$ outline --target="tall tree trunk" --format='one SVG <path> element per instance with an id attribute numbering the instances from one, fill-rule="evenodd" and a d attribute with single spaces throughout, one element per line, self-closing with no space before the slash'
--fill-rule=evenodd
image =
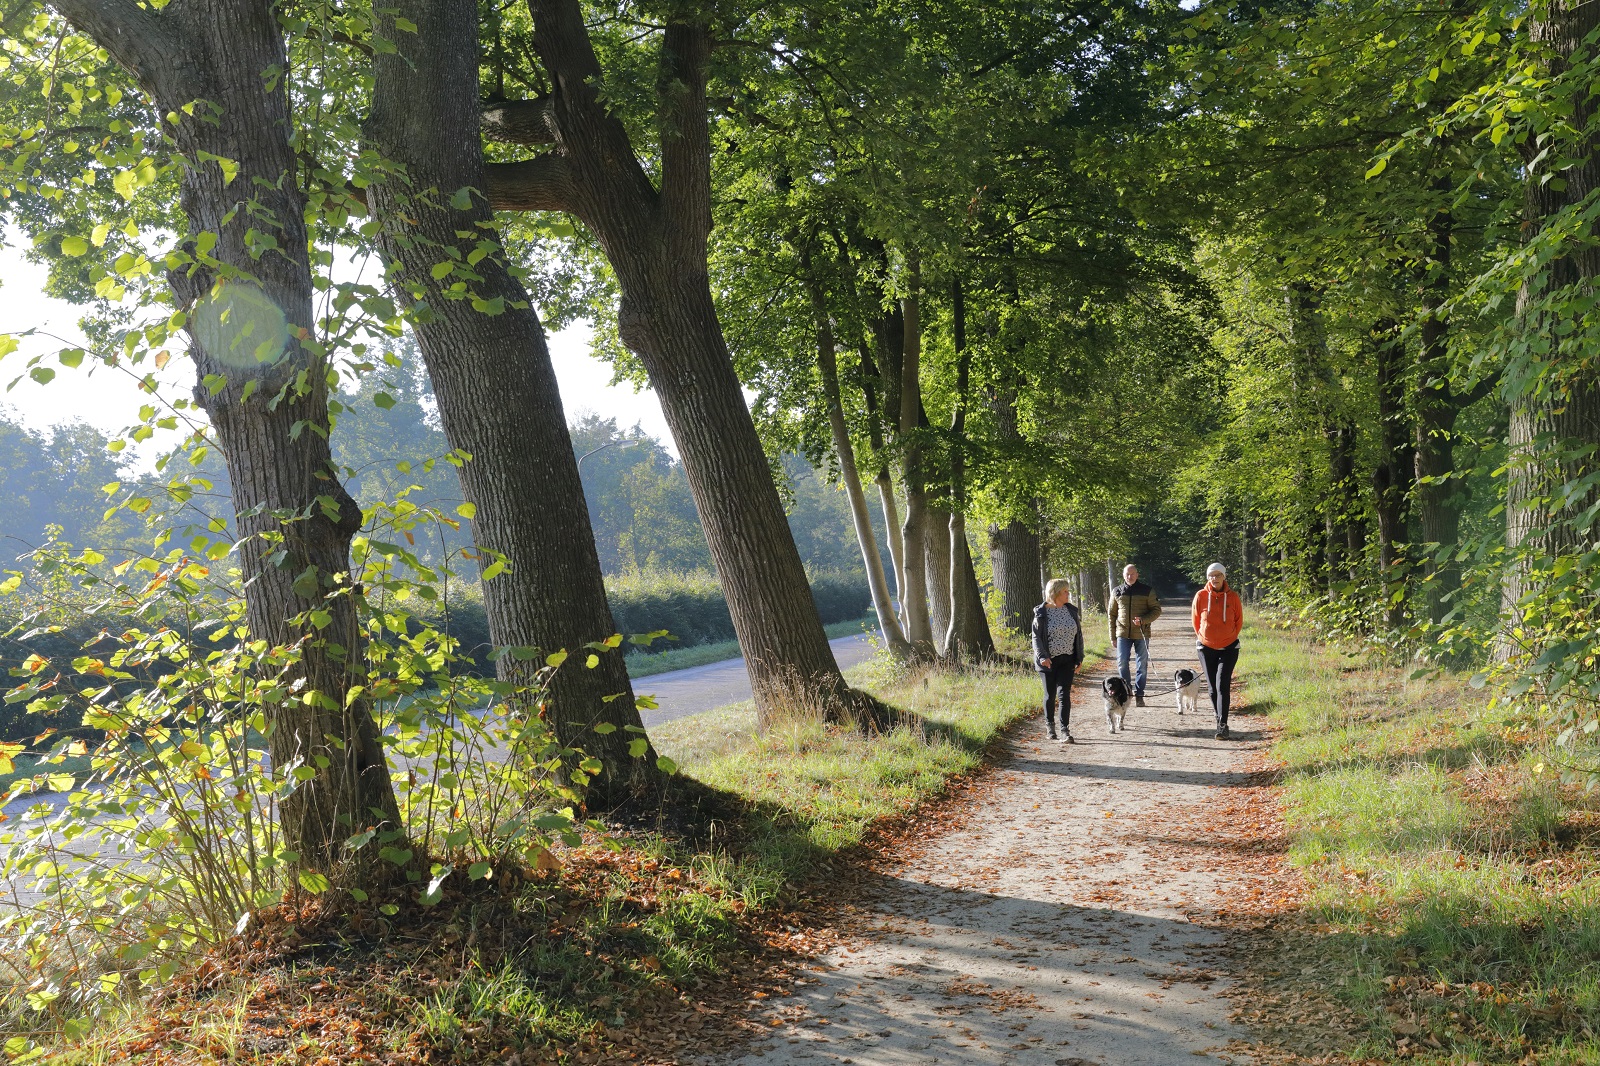
<path id="1" fill-rule="evenodd" d="M 1360 562 L 1359 542 L 1355 530 L 1359 529 L 1360 515 L 1359 487 L 1355 474 L 1355 427 L 1343 417 L 1329 421 L 1323 429 L 1329 450 L 1331 481 L 1331 492 L 1327 510 L 1329 539 L 1330 581 L 1356 581 Z"/>
<path id="2" fill-rule="evenodd" d="M 811 302 L 818 354 L 818 367 L 827 407 L 831 438 L 845 487 L 874 605 L 885 641 L 894 657 L 905 658 L 911 654 L 911 647 L 901 627 L 892 601 L 856 462 L 853 444 L 845 417 L 838 375 L 836 343 L 823 289 L 812 268 L 809 252 L 802 252 Z"/>
<path id="3" fill-rule="evenodd" d="M 1103 580 L 1098 568 L 1089 568 L 1079 571 L 1079 582 L 1081 590 L 1080 611 L 1085 612 L 1091 610 L 1104 611 L 1107 592 L 1102 588 Z"/>
<path id="4" fill-rule="evenodd" d="M 197 262 L 168 274 L 180 306 L 188 314 L 189 354 L 196 364 L 197 394 L 224 452 L 234 497 L 247 620 L 251 635 L 274 645 L 300 645 L 302 657 L 289 680 L 296 698 L 269 707 L 268 749 L 277 768 L 301 765 L 314 775 L 280 800 L 279 815 L 287 846 L 311 866 L 330 867 L 342 858 L 342 841 L 369 826 L 398 835 L 402 826 L 382 744 L 367 701 L 354 686 L 363 680 L 364 642 L 350 585 L 349 543 L 361 524 L 361 510 L 336 478 L 327 441 L 327 361 L 314 347 L 296 338 L 314 338 L 313 283 L 307 254 L 306 203 L 297 181 L 293 129 L 282 72 L 288 61 L 274 6 L 264 0 L 193 0 L 156 9 L 125 0 L 62 0 L 54 6 L 130 71 L 164 117 L 164 130 L 187 161 L 179 190 L 190 242 L 213 235 L 212 268 Z M 308 619 L 313 610 L 328 620 L 320 629 Z M 256 256 L 264 240 L 275 242 L 275 251 Z M 238 172 L 226 175 L 217 160 L 231 161 Z M 267 338 L 282 348 L 268 353 Z"/>
<path id="5" fill-rule="evenodd" d="M 1291 284 L 1286 295 L 1291 335 L 1291 408 L 1296 416 L 1320 431 L 1328 445 L 1332 482 L 1336 487 L 1340 479 L 1338 445 L 1340 420 L 1333 391 L 1330 360 L 1320 295 L 1309 283 L 1298 281 Z M 1311 545 L 1309 584 L 1323 583 L 1330 597 L 1344 554 L 1342 528 L 1338 519 L 1346 504 L 1337 493 L 1311 500 L 1307 484 L 1321 484 L 1321 477 L 1302 467 L 1295 477 L 1308 510 L 1307 540 Z"/>
<path id="6" fill-rule="evenodd" d="M 427 366 L 448 443 L 473 457 L 458 469 L 465 499 L 473 505 L 476 546 L 506 558 L 506 573 L 482 582 L 491 639 L 498 646 L 534 646 L 546 653 L 606 640 L 615 632 L 574 453 L 543 329 L 524 286 L 510 273 L 487 200 L 452 201 L 455 191 L 487 187 L 479 129 L 479 41 L 474 0 L 399 0 L 378 17 L 378 31 L 396 50 L 376 53 L 374 101 L 366 135 L 388 161 L 404 166 L 404 174 L 370 188 L 369 201 L 382 226 L 382 245 L 392 288 L 411 297 L 415 334 Z M 604 768 L 586 792 L 591 809 L 607 809 L 648 798 L 660 782 L 653 752 L 630 756 L 629 745 L 644 734 L 621 649 L 588 668 L 580 654 L 554 674 L 546 703 L 549 723 L 559 740 L 598 758 Z M 502 655 L 496 665 L 501 681 L 526 684 L 544 663 Z M 431 269 L 439 263 L 458 263 L 454 271 L 437 279 Z M 408 19 L 417 29 L 398 30 L 398 19 Z M 476 309 L 479 301 L 499 305 L 489 311 Z M 450 291 L 462 279 L 469 292 Z"/>
<path id="7" fill-rule="evenodd" d="M 995 586 L 1000 600 L 1002 618 L 1007 628 L 1022 634 L 1030 632 L 1032 607 L 1041 599 L 1039 537 L 1022 522 L 1015 520 L 1004 526 L 991 524 L 988 529 L 988 545 Z"/>
<path id="8" fill-rule="evenodd" d="M 949 528 L 953 513 L 945 507 L 930 504 L 927 510 L 924 529 L 925 543 L 925 576 L 930 624 L 936 653 L 942 658 L 949 654 L 945 644 L 953 614 L 950 578 L 952 561 Z"/>
<path id="9" fill-rule="evenodd" d="M 953 660 L 993 657 L 995 648 L 970 552 L 966 527 L 966 421 L 972 354 L 966 343 L 966 321 L 964 291 L 959 277 L 953 284 L 952 297 L 953 340 L 957 356 L 957 376 L 951 426 L 951 472 L 952 506 L 948 529 L 950 565 L 948 581 L 951 592 L 951 621 L 943 643 L 946 657 Z"/>
<path id="10" fill-rule="evenodd" d="M 1397 340 L 1395 324 L 1387 321 L 1378 323 L 1370 334 L 1375 365 L 1380 456 L 1372 474 L 1378 531 L 1378 563 L 1386 627 L 1392 631 L 1402 628 L 1406 612 L 1404 560 L 1400 547 L 1405 535 L 1405 506 L 1412 479 L 1412 445 L 1406 429 L 1404 346 Z"/>
<path id="11" fill-rule="evenodd" d="M 1537 560 L 1569 552 L 1577 546 L 1577 532 L 1563 520 L 1590 504 L 1591 495 L 1571 502 L 1562 514 L 1547 502 L 1555 489 L 1583 475 L 1593 461 L 1557 454 L 1562 449 L 1600 444 L 1600 382 L 1588 358 L 1560 350 L 1565 325 L 1537 304 L 1553 290 L 1578 286 L 1591 296 L 1600 278 L 1600 252 L 1592 238 L 1549 264 L 1541 287 L 1523 286 L 1518 307 L 1524 333 L 1531 338 L 1549 338 L 1554 351 L 1545 354 L 1535 345 L 1507 371 L 1510 409 L 1506 547 L 1510 561 L 1503 590 L 1503 603 L 1513 625 L 1522 618 L 1521 600 L 1538 592 L 1532 570 Z M 1527 159 L 1524 232 L 1535 235 L 1547 219 L 1570 206 L 1584 201 L 1600 187 L 1600 153 L 1591 138 L 1547 156 Z M 1585 43 L 1600 27 L 1600 6 L 1568 0 L 1552 0 L 1535 8 L 1529 24 L 1529 39 L 1543 46 L 1548 76 L 1572 80 L 1573 70 L 1593 61 L 1593 52 Z M 1580 87 L 1572 95 L 1573 113 L 1566 119 L 1575 129 L 1589 131 L 1594 119 L 1593 99 Z M 1575 156 L 1578 163 L 1559 172 L 1560 182 L 1550 181 L 1549 162 Z M 1512 650 L 1509 639 L 1501 647 L 1502 654 Z M 1525 151 L 1530 157 L 1536 149 L 1531 143 Z"/>
<path id="12" fill-rule="evenodd" d="M 899 391 L 899 438 L 902 446 L 903 464 L 902 480 L 906 502 L 903 538 L 906 580 L 902 586 L 903 602 L 908 621 L 907 636 L 919 655 L 932 656 L 935 652 L 928 582 L 928 527 L 930 522 L 927 498 L 924 448 L 922 444 L 920 388 L 921 325 L 920 316 L 920 272 L 913 257 L 909 270 L 910 290 L 901 305 L 905 328 Z"/>
<path id="13" fill-rule="evenodd" d="M 1428 621 L 1438 624 L 1449 610 L 1449 601 L 1460 584 L 1460 567 L 1454 562 L 1462 507 L 1459 484 L 1448 477 L 1454 472 L 1453 453 L 1456 420 L 1461 408 L 1452 391 L 1448 350 L 1448 328 L 1443 309 L 1449 294 L 1450 264 L 1453 218 L 1448 210 L 1438 210 L 1429 222 L 1432 261 L 1423 292 L 1423 320 L 1415 395 L 1414 486 L 1415 512 L 1426 561 L 1424 596 Z M 1449 184 L 1446 179 L 1435 191 L 1448 192 Z"/>
<path id="14" fill-rule="evenodd" d="M 681 456 L 745 659 L 762 724 L 789 708 L 819 709 L 830 719 L 878 714 L 877 702 L 847 689 L 813 604 L 794 594 L 808 582 L 719 324 L 709 283 L 706 248 L 711 226 L 710 134 L 706 96 L 711 34 L 704 22 L 669 20 L 660 34 L 656 90 L 659 190 L 647 173 L 626 129 L 601 96 L 608 81 L 596 57 L 578 0 L 529 0 L 535 52 L 553 88 L 547 97 L 494 107 L 485 120 L 493 134 L 524 143 L 551 143 L 555 152 L 491 169 L 489 184 L 495 206 L 567 211 L 584 221 L 604 250 L 621 287 L 619 336 L 641 361 L 659 398 Z"/>
<path id="15" fill-rule="evenodd" d="M 898 617 L 902 635 L 908 632 L 908 622 L 905 610 L 905 577 L 903 532 L 899 515 L 892 476 L 886 456 L 883 428 L 884 413 L 879 403 L 874 381 L 879 377 L 879 371 L 868 347 L 863 342 L 859 347 L 863 373 L 862 385 L 866 409 L 869 438 L 876 466 L 874 479 L 884 520 L 885 538 L 890 554 L 890 569 L 895 581 L 895 596 L 899 610 Z"/>

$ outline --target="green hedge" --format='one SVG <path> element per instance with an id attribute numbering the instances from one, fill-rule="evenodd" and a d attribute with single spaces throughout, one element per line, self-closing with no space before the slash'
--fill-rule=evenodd
<path id="1" fill-rule="evenodd" d="M 707 573 L 657 573 L 607 578 L 608 598 L 618 632 L 631 636 L 666 630 L 673 639 L 654 642 L 652 650 L 689 647 L 735 639 L 735 634 L 727 605 L 715 577 Z M 864 575 L 859 573 L 825 573 L 812 576 L 810 590 L 824 625 L 861 618 L 869 612 L 872 600 Z M 459 599 L 450 612 L 448 630 L 485 673 L 493 672 L 488 625 L 481 600 L 475 596 Z"/>
<path id="2" fill-rule="evenodd" d="M 627 636 L 666 630 L 674 639 L 657 641 L 651 648 L 657 651 L 732 640 L 735 635 L 727 604 L 714 577 L 708 573 L 632 575 L 607 580 L 608 596 L 618 630 Z M 74 684 L 79 680 L 70 672 L 70 663 L 104 627 L 116 630 L 117 624 L 105 618 L 72 624 L 58 634 L 37 634 L 22 641 L 15 637 L 0 638 L 0 662 L 12 687 L 19 681 L 10 671 L 21 668 L 30 653 L 44 656 Z M 812 577 L 811 591 L 823 624 L 855 620 L 868 614 L 871 601 L 864 575 L 858 573 L 824 573 Z M 484 673 L 494 672 L 486 614 L 475 587 L 452 604 L 447 629 Z M 51 727 L 63 732 L 84 732 L 79 721 L 54 720 L 27 713 L 25 703 L 0 705 L 0 739 L 11 741 L 29 739 Z M 0 619 L 0 633 L 9 628 L 12 620 Z"/>

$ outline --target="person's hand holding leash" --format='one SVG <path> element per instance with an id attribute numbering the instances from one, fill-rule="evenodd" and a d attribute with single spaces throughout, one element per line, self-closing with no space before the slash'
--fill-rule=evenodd
<path id="1" fill-rule="evenodd" d="M 1052 658 L 1041 658 L 1038 663 L 1045 669 L 1048 670 L 1052 668 Z"/>

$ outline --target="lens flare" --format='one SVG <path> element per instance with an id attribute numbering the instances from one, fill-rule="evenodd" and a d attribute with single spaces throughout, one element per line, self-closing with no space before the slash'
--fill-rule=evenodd
<path id="1" fill-rule="evenodd" d="M 290 338 L 286 315 L 258 286 L 247 282 L 225 281 L 215 286 L 196 306 L 191 320 L 196 338 L 207 353 L 224 364 L 242 368 L 273 362 L 282 354 Z"/>

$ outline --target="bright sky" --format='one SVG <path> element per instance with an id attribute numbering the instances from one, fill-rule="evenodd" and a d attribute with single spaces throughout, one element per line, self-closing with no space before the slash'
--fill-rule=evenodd
<path id="1" fill-rule="evenodd" d="M 55 365 L 57 378 L 43 387 L 25 376 L 9 393 L 0 391 L 0 402 L 15 411 L 26 425 L 40 428 L 79 419 L 111 434 L 133 422 L 143 398 L 130 377 L 87 361 L 76 371 Z M 676 453 L 654 392 L 636 393 L 630 385 L 610 386 L 611 367 L 589 355 L 589 328 L 578 326 L 550 335 L 549 345 L 569 422 L 586 410 L 615 418 L 622 429 L 639 422 L 645 432 L 659 439 Z M 32 328 L 49 335 L 26 338 L 21 349 L 0 361 L 0 389 L 24 372 L 25 361 L 31 355 L 83 343 L 83 335 L 76 325 L 81 313 L 74 305 L 43 296 L 45 268 L 28 262 L 16 247 L 0 248 L 0 333 L 16 333 Z M 179 385 L 189 385 L 192 366 L 184 359 L 173 359 L 164 376 Z"/>

